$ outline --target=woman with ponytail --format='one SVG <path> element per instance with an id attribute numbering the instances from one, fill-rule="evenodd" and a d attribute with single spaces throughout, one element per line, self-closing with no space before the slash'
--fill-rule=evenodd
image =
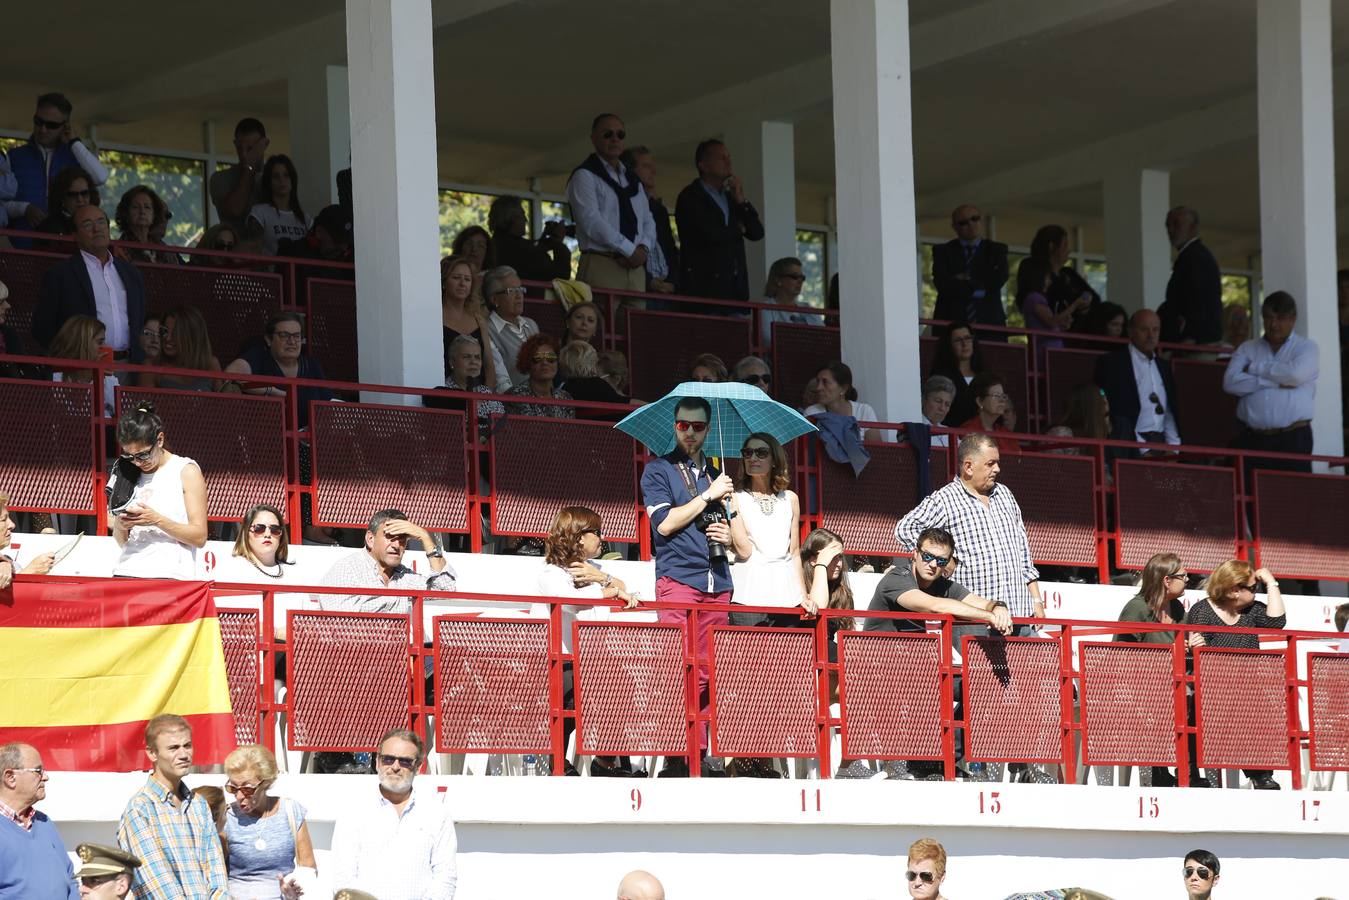
<path id="1" fill-rule="evenodd" d="M 110 502 L 109 517 L 114 537 L 123 551 L 113 570 L 113 576 L 193 580 L 197 575 L 196 552 L 206 544 L 207 535 L 206 488 L 200 467 L 192 459 L 171 453 L 166 446 L 162 421 L 149 401 L 142 401 L 118 420 L 117 437 L 120 448 L 119 474 L 133 483 L 130 497 L 123 505 Z"/>

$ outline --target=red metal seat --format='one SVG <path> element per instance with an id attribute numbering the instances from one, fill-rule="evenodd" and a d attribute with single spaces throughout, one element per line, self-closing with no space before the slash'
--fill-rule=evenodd
<path id="1" fill-rule="evenodd" d="M 1142 568 L 1153 554 L 1162 549 L 1179 554 L 1190 571 L 1211 572 L 1220 564 L 1236 555 L 1237 489 L 1235 471 L 1229 468 L 1197 466 L 1147 460 L 1121 460 L 1116 465 L 1117 526 L 1119 533 L 1116 564 L 1125 568 Z"/>
<path id="2" fill-rule="evenodd" d="M 637 541 L 638 472 L 632 439 L 608 424 L 510 416 L 496 428 L 491 438 L 493 499 L 490 524 L 495 534 L 546 536 L 562 506 L 586 505 L 600 514 L 608 540 Z M 540 453 L 541 448 L 566 448 L 566 453 Z"/>
<path id="3" fill-rule="evenodd" d="M 817 754 L 819 693 L 815 663 L 815 634 L 813 629 L 724 627 L 714 629 L 711 643 L 712 755 L 791 757 L 813 757 Z"/>
<path id="4" fill-rule="evenodd" d="M 1308 578 L 1344 578 L 1349 571 L 1349 479 L 1342 476 L 1260 470 L 1254 476 L 1256 545 L 1258 562 L 1280 576 Z"/>
<path id="5" fill-rule="evenodd" d="M 539 327 L 541 333 L 555 335 L 560 341 L 565 331 L 565 312 L 560 301 L 554 299 L 526 298 L 525 302 L 524 315 L 534 320 Z M 507 367 L 514 367 L 515 360 L 505 360 Z"/>
<path id="6" fill-rule="evenodd" d="M 1308 697 L 1311 770 L 1349 770 L 1349 655 L 1338 653 L 1314 653 L 1308 655 Z"/>
<path id="7" fill-rule="evenodd" d="M 663 396 L 679 383 L 688 380 L 691 360 L 703 353 L 713 353 L 722 359 L 729 369 L 741 358 L 749 354 L 751 343 L 749 319 L 631 309 L 627 312 L 628 346 L 627 355 L 631 371 L 631 396 L 653 401 Z"/>
<path id="8" fill-rule="evenodd" d="M 1289 767 L 1289 728 L 1285 650 L 1246 650 L 1200 647 L 1194 651 L 1198 763 L 1201 767 L 1230 768 L 1280 769 Z"/>
<path id="9" fill-rule="evenodd" d="M 1038 406 L 1032 407 L 1030 403 L 1029 372 L 1027 349 L 1026 345 L 984 340 L 980 345 L 985 370 L 997 373 L 1003 380 L 1003 387 L 1014 406 L 1019 430 L 1024 430 L 1029 427 L 1033 417 L 1038 410 Z"/>
<path id="10" fill-rule="evenodd" d="M 205 319 L 213 351 L 223 365 L 237 357 L 246 346 L 262 337 L 267 319 L 282 307 L 282 283 L 279 275 L 271 273 L 141 263 L 136 265 L 144 280 L 147 315 L 161 315 L 176 306 L 186 304 L 195 307 Z"/>
<path id="11" fill-rule="evenodd" d="M 630 623 L 598 623 L 576 622 L 575 627 L 575 699 L 577 714 L 577 753 L 588 755 L 683 755 L 689 751 L 685 704 L 686 688 L 685 642 L 683 626 Z"/>
<path id="12" fill-rule="evenodd" d="M 1034 762 L 1058 763 L 1063 759 L 1061 698 L 1060 694 L 1060 648 L 1057 641 L 1034 638 L 985 638 L 969 636 L 962 640 L 963 680 L 967 758 L 973 761 Z"/>
<path id="13" fill-rule="evenodd" d="M 842 537 L 846 552 L 892 556 L 903 552 L 894 536 L 894 530 L 903 514 L 917 504 L 917 468 L 912 449 L 906 445 L 867 443 L 871 458 L 861 475 L 855 477 L 850 465 L 823 459 L 821 463 L 821 525 Z M 933 448 L 929 457 L 933 490 L 948 483 L 945 448 Z"/>
<path id="14" fill-rule="evenodd" d="M 24 250 L 0 249 L 0 281 L 4 282 L 10 291 L 9 300 L 11 307 L 5 322 L 18 332 L 24 343 L 26 353 L 38 354 L 40 346 L 31 333 L 32 320 L 42 280 L 48 268 L 62 259 L 64 255 Z"/>
<path id="15" fill-rule="evenodd" d="M 283 398 L 236 394 L 118 387 L 116 405 L 123 413 L 145 398 L 153 402 L 164 424 L 169 445 L 174 451 L 197 461 L 207 483 L 207 512 L 210 519 L 239 520 L 250 507 L 264 503 L 285 509 L 286 493 L 285 418 Z"/>
<path id="16" fill-rule="evenodd" d="M 1082 762 L 1086 765 L 1176 765 L 1175 681 L 1173 648 L 1169 645 L 1088 642 L 1078 645 L 1082 679 L 1081 711 L 1084 737 Z"/>
<path id="17" fill-rule="evenodd" d="M 259 613 L 255 610 L 222 609 L 217 611 L 228 680 L 236 741 L 239 745 L 260 743 L 261 712 L 259 708 L 260 670 L 259 631 Z"/>
<path id="18" fill-rule="evenodd" d="M 436 666 L 437 749 L 443 753 L 492 751 L 496 752 L 545 753 L 550 749 L 548 622 L 512 619 L 437 617 L 434 623 Z"/>
<path id="19" fill-rule="evenodd" d="M 942 754 L 941 725 L 944 715 L 940 692 L 941 636 L 936 634 L 918 634 L 841 632 L 839 640 L 842 759 L 940 759 Z"/>
<path id="20" fill-rule="evenodd" d="M 1002 456 L 999 481 L 1011 489 L 1021 508 L 1033 559 L 1044 564 L 1065 565 L 1095 565 L 1097 561 L 1096 498 L 1094 489 L 1097 464 L 1093 457 L 1048 453 L 1019 453 Z"/>
<path id="21" fill-rule="evenodd" d="M 1095 350 L 1060 348 L 1050 348 L 1045 353 L 1045 370 L 1046 424 L 1053 425 L 1061 421 L 1067 410 L 1067 402 L 1074 389 L 1080 384 L 1094 384 L 1096 362 L 1105 353 Z"/>
<path id="22" fill-rule="evenodd" d="M 840 330 L 836 327 L 830 327 L 777 322 L 772 325 L 772 357 L 773 389 L 769 393 L 782 402 L 795 407 L 800 405 L 806 385 L 824 366 L 841 358 Z"/>
<path id="23" fill-rule="evenodd" d="M 287 667 L 288 748 L 296 750 L 344 751 L 373 751 L 387 730 L 409 727 L 410 677 L 409 616 L 379 613 L 289 612 Z"/>
<path id="24" fill-rule="evenodd" d="M 103 404 L 101 394 L 95 402 L 94 385 L 0 379 L 0 410 L 4 410 L 4 452 L 0 456 L 0 488 L 10 496 L 10 510 L 93 514 L 95 510 L 96 471 L 91 425 L 96 403 L 100 415 Z"/>
<path id="25" fill-rule="evenodd" d="M 329 379 L 354 382 L 358 381 L 359 342 L 358 338 L 355 283 L 351 281 L 327 279 L 309 279 L 306 286 L 308 315 L 307 322 L 310 343 L 309 351 L 321 364 Z"/>
<path id="26" fill-rule="evenodd" d="M 1173 359 L 1172 365 L 1178 396 L 1175 401 L 1182 440 L 1187 444 L 1221 448 L 1230 446 L 1241 431 L 1242 425 L 1236 414 L 1237 398 L 1225 392 L 1221 387 L 1227 363 L 1199 360 Z"/>
<path id="27" fill-rule="evenodd" d="M 436 531 L 467 531 L 467 450 L 463 412 L 384 405 L 317 402 L 312 405 L 313 478 L 316 497 L 314 520 L 319 525 L 364 528 L 373 512 L 396 507 L 421 526 Z"/>

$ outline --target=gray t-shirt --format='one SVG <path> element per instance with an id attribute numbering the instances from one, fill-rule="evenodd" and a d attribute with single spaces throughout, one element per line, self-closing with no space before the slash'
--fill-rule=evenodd
<path id="1" fill-rule="evenodd" d="M 939 577 L 927 588 L 920 588 L 913 573 L 913 567 L 910 562 L 899 566 L 885 575 L 878 583 L 868 608 L 870 611 L 911 612 L 900 604 L 898 597 L 911 590 L 921 590 L 928 595 L 954 600 L 962 600 L 971 593 L 967 588 L 944 577 Z M 925 628 L 922 620 L 867 617 L 864 626 L 864 631 L 923 632 Z"/>
<path id="2" fill-rule="evenodd" d="M 260 175 L 254 175 L 254 186 L 249 200 L 244 209 L 244 214 L 238 217 L 229 216 L 221 208 L 221 204 L 234 188 L 239 178 L 247 172 L 237 164 L 228 168 L 218 170 L 212 174 L 209 183 L 210 198 L 216 210 L 219 222 L 233 226 L 236 230 L 238 238 L 243 239 L 245 220 L 248 213 L 260 200 Z"/>

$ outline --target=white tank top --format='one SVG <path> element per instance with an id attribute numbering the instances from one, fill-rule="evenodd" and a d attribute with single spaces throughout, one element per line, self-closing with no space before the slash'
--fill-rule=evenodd
<path id="1" fill-rule="evenodd" d="M 130 530 L 127 541 L 112 574 L 118 576 L 191 580 L 198 577 L 196 562 L 197 548 L 181 543 L 156 526 L 135 526 Z M 171 453 L 167 460 L 149 476 L 143 474 L 134 489 L 130 504 L 152 508 L 171 521 L 186 524 L 189 520 L 186 508 L 182 472 L 188 466 L 198 466 L 192 459 Z"/>

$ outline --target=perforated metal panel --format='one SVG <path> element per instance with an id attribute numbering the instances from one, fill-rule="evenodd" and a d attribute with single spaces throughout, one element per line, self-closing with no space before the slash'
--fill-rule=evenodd
<path id="1" fill-rule="evenodd" d="M 260 721 L 259 700 L 260 671 L 259 636 L 259 616 L 256 610 L 236 610 L 218 609 L 218 615 L 233 714 L 236 744 L 259 744 Z"/>
<path id="2" fill-rule="evenodd" d="M 1237 398 L 1223 390 L 1222 383 L 1227 363 L 1198 360 L 1173 359 L 1172 364 L 1178 396 L 1174 404 L 1178 414 L 1182 438 L 1186 444 L 1222 448 L 1230 446 L 1241 430 L 1242 425 L 1236 413 Z"/>
<path id="3" fill-rule="evenodd" d="M 999 481 L 1010 488 L 1021 508 L 1033 559 L 1038 563 L 1093 565 L 1097 563 L 1095 498 L 1094 486 L 1097 463 L 1093 457 L 1052 454 L 1009 454 L 1002 458 Z"/>
<path id="4" fill-rule="evenodd" d="M 244 347 L 262 335 L 267 319 L 282 307 L 281 276 L 271 273 L 138 263 L 145 289 L 147 315 L 162 314 L 175 306 L 186 304 L 196 307 L 205 319 L 214 354 L 224 362 L 236 358 Z"/>
<path id="5" fill-rule="evenodd" d="M 436 667 L 437 748 L 441 752 L 545 752 L 549 751 L 548 622 L 480 618 L 468 619 L 437 618 L 435 625 L 437 662 Z"/>
<path id="6" fill-rule="evenodd" d="M 1176 758 L 1175 692 L 1173 670 L 1173 651 L 1170 646 L 1124 643 L 1084 643 L 1078 646 L 1083 684 L 1081 707 L 1084 734 L 1083 763 L 1089 765 L 1175 765 Z"/>
<path id="7" fill-rule="evenodd" d="M 0 379 L 0 416 L 3 420 L 4 448 L 0 456 L 0 488 L 10 496 L 9 509 L 16 511 L 48 511 L 93 514 L 95 510 L 93 479 L 94 453 L 91 424 L 94 399 L 93 386 L 84 384 L 37 382 Z"/>
<path id="8" fill-rule="evenodd" d="M 920 370 L 925 375 L 931 372 L 932 365 L 935 357 L 937 347 L 938 339 L 934 337 L 922 337 L 919 342 L 919 348 Z"/>
<path id="9" fill-rule="evenodd" d="M 964 706 L 967 723 L 966 745 L 968 759 L 990 761 L 1062 762 L 1059 644 L 1055 641 L 1033 638 L 991 638 L 967 637 L 962 642 Z"/>
<path id="10" fill-rule="evenodd" d="M 143 399 L 150 400 L 163 420 L 167 444 L 174 452 L 197 461 L 207 484 L 207 512 L 210 519 L 238 520 L 250 507 L 264 502 L 285 509 L 286 475 L 284 436 L 284 398 L 236 394 L 118 387 L 116 405 L 123 413 Z"/>
<path id="11" fill-rule="evenodd" d="M 1195 650 L 1196 718 L 1198 737 L 1198 763 L 1204 767 L 1231 768 L 1237 767 L 1275 769 L 1288 767 L 1288 714 L 1286 698 L 1285 656 L 1283 651 L 1234 650 L 1202 647 Z"/>
<path id="12" fill-rule="evenodd" d="M 839 694 L 842 716 L 843 759 L 934 759 L 941 758 L 940 635 L 843 632 L 839 638 L 842 669 Z"/>
<path id="13" fill-rule="evenodd" d="M 1349 654 L 1308 654 L 1309 687 L 1308 692 L 1311 768 L 1317 770 L 1349 770 Z"/>
<path id="14" fill-rule="evenodd" d="M 748 319 L 666 312 L 654 312 L 634 309 L 627 312 L 628 344 L 627 356 L 630 368 L 631 396 L 653 399 L 663 396 L 679 383 L 688 380 L 691 360 L 702 353 L 715 353 L 730 367 L 750 351 L 750 323 Z"/>
<path id="15" fill-rule="evenodd" d="M 584 504 L 601 515 L 606 539 L 637 541 L 637 493 L 635 448 L 631 438 L 607 424 L 542 420 L 523 416 L 509 416 L 492 435 L 492 480 L 495 502 L 492 508 L 492 531 L 497 534 L 525 534 L 546 537 L 561 507 Z"/>
<path id="16" fill-rule="evenodd" d="M 578 753 L 586 754 L 682 755 L 687 752 L 685 675 L 683 626 L 674 625 L 616 624 L 576 622 L 575 653 L 575 691 L 577 714 Z"/>
<path id="17" fill-rule="evenodd" d="M 840 536 L 848 552 L 893 556 L 902 552 L 894 536 L 894 530 L 900 518 L 917 504 L 917 467 L 911 447 L 891 444 L 867 444 L 872 457 L 860 476 L 854 476 L 851 466 L 822 458 L 822 525 Z M 929 458 L 933 490 L 938 489 L 949 481 L 946 472 L 946 451 L 936 447 Z"/>
<path id="18" fill-rule="evenodd" d="M 6 323 L 18 332 L 24 343 L 25 353 L 40 355 L 40 345 L 32 336 L 31 325 L 43 276 L 49 267 L 62 259 L 64 254 L 43 253 L 22 250 L 0 249 L 0 281 L 4 282 L 10 291 L 9 302 L 11 306 L 6 318 Z"/>
<path id="19" fill-rule="evenodd" d="M 1045 377 L 1047 424 L 1057 424 L 1066 413 L 1068 398 L 1077 386 L 1083 384 L 1094 384 L 1096 362 L 1103 355 L 1102 351 L 1062 348 L 1050 348 L 1045 351 Z"/>
<path id="20" fill-rule="evenodd" d="M 818 686 L 816 676 L 813 630 L 792 628 L 714 628 L 711 642 L 712 748 L 713 755 L 748 756 L 814 756 L 818 748 L 817 735 Z"/>
<path id="21" fill-rule="evenodd" d="M 565 333 L 565 313 L 560 301 L 553 299 L 526 298 L 523 314 L 532 319 L 538 324 L 541 333 L 556 335 L 560 337 Z M 509 360 L 507 365 L 513 365 L 515 361 Z"/>
<path id="22" fill-rule="evenodd" d="M 368 751 L 377 747 L 380 736 L 395 727 L 408 727 L 410 695 L 409 617 L 404 615 L 291 612 L 289 621 L 287 666 L 288 704 L 290 712 L 288 745 L 290 749 Z"/>
<path id="23" fill-rule="evenodd" d="M 771 396 L 789 405 L 799 406 L 807 383 L 827 364 L 841 358 L 840 330 L 836 327 L 816 326 L 778 322 L 772 325 L 772 369 L 774 380 Z"/>
<path id="24" fill-rule="evenodd" d="M 1003 380 L 1003 386 L 1014 406 L 1019 421 L 1018 430 L 1026 430 L 1035 411 L 1029 403 L 1029 371 L 1026 345 L 1006 343 L 1001 341 L 983 340 L 979 344 L 985 370 L 997 373 Z"/>
<path id="25" fill-rule="evenodd" d="M 359 348 L 355 283 L 348 280 L 309 279 L 306 285 L 308 300 L 308 325 L 311 344 L 310 351 L 321 363 L 325 373 L 330 379 L 356 382 L 358 378 Z"/>
<path id="26" fill-rule="evenodd" d="M 1142 568 L 1150 557 L 1161 549 L 1179 554 L 1190 571 L 1211 572 L 1220 564 L 1236 555 L 1236 472 L 1231 468 L 1190 466 L 1167 462 L 1121 460 L 1116 465 L 1117 524 L 1121 534 L 1116 560 L 1121 567 Z"/>
<path id="27" fill-rule="evenodd" d="M 319 402 L 312 406 L 313 481 L 317 492 L 316 524 L 344 527 L 364 527 L 373 512 L 386 508 L 401 509 L 411 520 L 431 530 L 460 531 L 467 530 L 464 414 L 459 412 L 392 406 Z"/>
<path id="28" fill-rule="evenodd" d="M 1254 476 L 1259 564 L 1272 570 L 1278 577 L 1349 578 L 1349 477 L 1260 470 Z M 1313 508 L 1316 515 L 1307 515 Z"/>

